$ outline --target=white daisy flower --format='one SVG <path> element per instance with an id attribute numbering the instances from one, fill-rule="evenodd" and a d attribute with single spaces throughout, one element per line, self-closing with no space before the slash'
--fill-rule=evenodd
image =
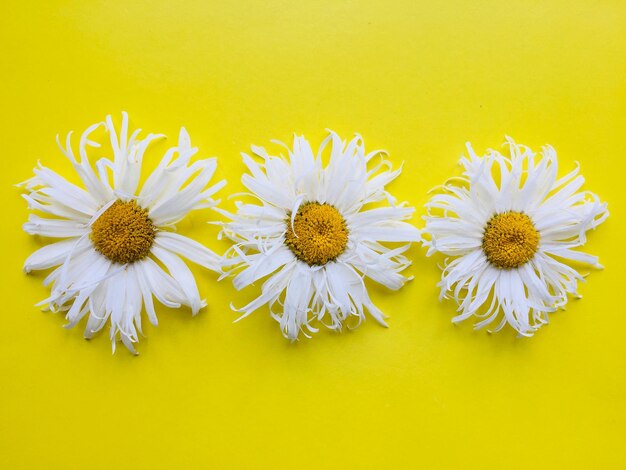
<path id="1" fill-rule="evenodd" d="M 90 338 L 109 321 L 113 352 L 118 339 L 135 354 L 134 344 L 141 332 L 141 312 L 144 305 L 150 323 L 157 325 L 153 296 L 164 305 L 175 308 L 186 304 L 195 315 L 206 303 L 201 299 L 193 275 L 181 257 L 212 270 L 219 271 L 219 257 L 197 242 L 173 232 L 175 224 L 193 210 L 213 206 L 217 203 L 210 197 L 224 185 L 224 181 L 207 187 L 217 165 L 214 158 L 189 162 L 198 149 L 191 146 L 188 133 L 181 127 L 178 145 L 168 150 L 157 167 L 139 188 L 142 158 L 149 144 L 162 136 L 153 134 L 139 139 L 139 129 L 128 136 L 128 115 L 124 113 L 119 135 L 109 115 L 105 121 L 92 125 L 81 135 L 78 160 L 71 146 L 71 131 L 67 136 L 65 148 L 57 141 L 61 150 L 72 163 L 85 189 L 69 182 L 57 173 L 41 165 L 34 170 L 35 176 L 22 184 L 29 193 L 23 195 L 31 209 L 50 215 L 46 218 L 31 214 L 23 229 L 29 234 L 62 239 L 38 250 L 27 259 L 23 267 L 26 272 L 57 267 L 44 281 L 44 285 L 51 285 L 51 296 L 39 303 L 53 311 L 67 311 L 68 328 L 76 325 L 83 317 L 88 316 L 84 337 Z M 100 158 L 93 168 L 86 153 L 89 147 L 101 147 L 89 137 L 99 126 L 104 126 L 110 137 L 112 159 Z"/>
<path id="2" fill-rule="evenodd" d="M 308 338 L 308 332 L 316 332 L 315 320 L 338 332 L 350 317 L 354 320 L 347 326 L 356 327 L 365 319 L 365 309 L 381 324 L 386 326 L 383 313 L 370 301 L 364 278 L 369 278 L 393 290 L 399 289 L 408 279 L 399 273 L 411 263 L 403 254 L 411 244 L 404 244 L 389 249 L 380 242 L 409 242 L 421 240 L 420 231 L 406 222 L 415 209 L 396 202 L 384 187 L 401 173 L 400 169 L 393 171 L 385 153 L 378 151 L 366 154 L 362 139 L 358 136 L 346 144 L 332 132 L 323 142 L 316 157 L 304 137 L 294 136 L 293 150 L 286 147 L 289 158 L 269 155 L 265 149 L 252 146 L 252 152 L 263 160 L 259 164 L 247 154 L 241 154 L 251 174 L 243 174 L 242 182 L 260 204 L 238 203 L 236 215 L 224 213 L 233 220 L 225 225 L 223 232 L 236 243 L 225 257 L 223 266 L 242 270 L 233 278 L 234 286 L 239 290 L 267 276 L 258 298 L 238 310 L 244 317 L 268 303 L 271 314 L 279 323 L 284 335 L 291 340 L 296 340 L 301 330 Z M 330 143 L 330 159 L 325 168 L 322 163 L 322 153 Z M 381 156 L 380 162 L 368 170 L 375 156 Z M 363 210 L 370 203 L 379 203 L 377 207 Z"/>
<path id="3" fill-rule="evenodd" d="M 564 177 L 557 179 L 557 158 L 553 147 L 545 146 L 539 157 L 528 148 L 508 139 L 509 157 L 490 149 L 484 157 L 478 157 L 468 143 L 469 158 L 464 157 L 459 161 L 465 170 L 463 177 L 450 179 L 443 187 L 443 193 L 435 195 L 426 206 L 429 213 L 424 232 L 429 255 L 439 252 L 454 258 L 445 265 L 440 284 L 442 297 L 452 297 L 458 304 L 458 314 L 452 322 L 459 322 L 473 316 L 477 318 L 476 330 L 497 321 L 494 331 L 498 331 L 507 323 L 521 335 L 530 336 L 548 320 L 548 313 L 564 307 L 570 295 L 579 297 L 576 284 L 584 278 L 566 262 L 584 263 L 599 268 L 598 257 L 575 250 L 586 243 L 586 232 L 596 227 L 608 217 L 607 205 L 592 193 L 580 190 L 584 182 L 578 167 Z"/>

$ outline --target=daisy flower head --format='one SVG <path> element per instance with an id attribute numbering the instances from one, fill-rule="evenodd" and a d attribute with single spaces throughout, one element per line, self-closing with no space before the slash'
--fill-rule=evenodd
<path id="1" fill-rule="evenodd" d="M 235 288 L 239 290 L 264 277 L 261 294 L 248 304 L 236 310 L 242 313 L 241 319 L 267 303 L 273 318 L 277 320 L 285 337 L 293 341 L 302 333 L 306 336 L 317 331 L 317 323 L 339 332 L 343 326 L 356 327 L 364 320 L 366 311 L 385 327 L 384 315 L 371 301 L 365 282 L 366 277 L 396 291 L 408 280 L 400 273 L 411 263 L 403 254 L 412 242 L 421 240 L 420 232 L 407 222 L 415 209 L 397 203 L 384 187 L 400 174 L 401 169 L 393 170 L 383 151 L 366 153 L 362 138 L 357 136 L 347 143 L 331 131 L 315 155 L 305 137 L 295 136 L 292 149 L 283 144 L 288 157 L 269 154 L 264 148 L 252 147 L 253 156 L 241 154 L 249 172 L 243 175 L 242 182 L 256 200 L 252 203 L 237 202 L 237 214 L 224 213 L 232 220 L 224 225 L 223 231 L 234 243 L 224 258 L 223 267 L 230 271 L 238 271 L 233 280 Z M 383 242 L 401 242 L 396 247 L 384 246 Z M 329 154 L 327 165 L 322 164 L 322 156 Z"/>
<path id="2" fill-rule="evenodd" d="M 452 319 L 456 323 L 475 316 L 475 329 L 494 324 L 493 331 L 498 331 L 508 324 L 522 336 L 530 336 L 548 320 L 548 314 L 566 305 L 570 296 L 578 297 L 577 284 L 585 279 L 570 263 L 583 263 L 600 269 L 597 257 L 577 250 L 586 243 L 586 231 L 595 228 L 608 217 L 607 205 L 591 192 L 581 190 L 584 180 L 577 168 L 559 179 L 556 151 L 550 146 L 543 147 L 539 155 L 507 138 L 508 156 L 491 149 L 483 156 L 477 156 L 468 143 L 468 156 L 460 159 L 464 172 L 462 177 L 450 179 L 426 205 L 428 212 L 424 234 L 429 256 L 437 252 L 448 255 L 440 283 L 441 297 L 453 298 L 458 304 L 458 315 Z"/>
<path id="3" fill-rule="evenodd" d="M 90 338 L 109 322 L 113 352 L 118 339 L 135 354 L 133 343 L 138 342 L 138 333 L 142 334 L 141 313 L 144 306 L 150 323 L 157 325 L 153 297 L 168 307 L 188 306 L 194 315 L 206 304 L 200 297 L 194 276 L 181 257 L 215 271 L 220 271 L 218 256 L 197 242 L 174 232 L 175 224 L 193 210 L 214 206 L 218 202 L 211 198 L 226 182 L 209 183 L 216 168 L 216 158 L 190 161 L 198 149 L 192 146 L 187 131 L 181 127 L 178 144 L 167 151 L 156 168 L 140 186 L 140 179 L 143 156 L 150 143 L 164 136 L 152 134 L 139 138 L 139 129 L 129 135 L 128 116 L 124 112 L 121 127 L 117 132 L 110 116 L 86 129 L 80 139 L 77 156 L 72 148 L 70 131 L 64 146 L 57 140 L 60 149 L 71 162 L 82 183 L 82 187 L 71 183 L 52 170 L 40 165 L 34 170 L 35 176 L 21 184 L 27 192 L 23 196 L 31 209 L 44 215 L 31 214 L 23 227 L 27 233 L 60 240 L 35 251 L 24 263 L 25 272 L 55 268 L 44 280 L 44 285 L 51 286 L 50 296 L 38 304 L 51 311 L 64 311 L 70 328 L 87 316 L 85 337 Z M 100 126 L 105 129 L 111 141 L 104 156 L 92 166 L 87 151 L 101 145 L 89 138 Z"/>

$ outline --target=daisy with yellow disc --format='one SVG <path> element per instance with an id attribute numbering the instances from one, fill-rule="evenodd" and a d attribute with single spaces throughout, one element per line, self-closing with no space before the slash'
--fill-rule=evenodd
<path id="1" fill-rule="evenodd" d="M 234 243 L 223 265 L 232 271 L 240 270 L 232 281 L 239 290 L 265 277 L 260 295 L 249 304 L 236 308 L 244 317 L 265 305 L 269 305 L 270 312 L 279 324 L 284 336 L 291 340 L 317 332 L 320 324 L 339 332 L 345 325 L 354 328 L 364 320 L 367 312 L 381 325 L 386 326 L 384 313 L 378 309 L 370 299 L 365 280 L 369 279 L 393 290 L 400 289 L 408 279 L 400 273 L 411 263 L 403 254 L 413 242 L 421 240 L 420 231 L 407 222 L 414 212 L 413 208 L 396 201 L 385 187 L 400 175 L 401 169 L 393 170 L 385 153 L 380 151 L 366 152 L 362 138 L 357 136 L 347 142 L 331 131 L 315 154 L 306 138 L 295 136 L 292 148 L 283 145 L 287 156 L 269 154 L 264 148 L 252 147 L 254 158 L 243 153 L 244 162 L 250 171 L 241 178 L 254 202 L 238 202 L 236 215 L 224 212 L 231 220 L 222 230 Z M 321 161 L 323 153 L 328 151 L 329 159 L 326 165 Z M 400 246 L 388 247 L 384 242 L 400 242 Z M 376 202 L 378 207 L 367 207 Z"/>
<path id="2" fill-rule="evenodd" d="M 547 145 L 538 155 L 529 148 L 507 139 L 507 155 L 490 149 L 485 156 L 478 156 L 468 144 L 468 157 L 463 157 L 460 162 L 465 171 L 463 176 L 450 179 L 426 206 L 428 213 L 424 232 L 429 255 L 439 252 L 450 257 L 445 265 L 439 285 L 442 297 L 452 297 L 458 304 L 459 313 L 452 321 L 459 322 L 472 317 L 476 319 L 475 328 L 494 324 L 492 331 L 498 331 L 508 324 L 521 335 L 529 336 L 548 321 L 548 314 L 566 305 L 570 296 L 578 297 L 577 284 L 585 278 L 570 263 L 581 263 L 600 268 L 598 257 L 579 251 L 586 241 L 586 232 L 597 227 L 608 217 L 607 205 L 593 193 L 581 190 L 584 181 L 578 167 L 559 179 L 556 152 Z"/>
<path id="3" fill-rule="evenodd" d="M 67 137 L 66 146 L 58 146 L 72 163 L 85 189 L 71 183 L 50 169 L 42 166 L 35 169 L 35 176 L 22 184 L 27 191 L 23 196 L 31 209 L 43 213 L 45 217 L 31 214 L 23 229 L 28 233 L 62 240 L 43 247 L 31 255 L 23 265 L 26 272 L 56 267 L 44 281 L 44 285 L 51 285 L 51 295 L 39 304 L 53 311 L 64 311 L 70 328 L 86 317 L 85 337 L 90 338 L 108 323 L 113 350 L 118 339 L 133 353 L 141 328 L 143 306 L 151 323 L 158 324 L 152 297 L 170 307 L 188 306 L 194 315 L 206 304 L 201 298 L 193 275 L 181 257 L 214 271 L 220 271 L 220 257 L 199 243 L 172 231 L 176 223 L 193 210 L 214 206 L 217 202 L 211 198 L 226 182 L 209 184 L 217 165 L 216 159 L 191 160 L 198 149 L 192 146 L 187 131 L 181 128 L 178 144 L 167 151 L 158 165 L 139 189 L 139 182 L 143 156 L 149 144 L 162 136 L 153 133 L 139 139 L 140 129 L 129 135 L 128 118 L 124 112 L 120 130 L 116 130 L 110 115 L 105 121 L 90 126 L 81 136 L 77 158 L 71 145 L 71 132 Z M 109 157 L 102 157 L 93 167 L 88 156 L 88 149 L 101 146 L 89 138 L 98 127 L 105 127 L 110 139 Z"/>

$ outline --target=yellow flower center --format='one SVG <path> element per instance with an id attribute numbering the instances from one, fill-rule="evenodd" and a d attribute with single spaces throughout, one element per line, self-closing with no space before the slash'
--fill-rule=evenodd
<path id="1" fill-rule="evenodd" d="M 310 265 L 323 265 L 334 260 L 345 251 L 348 240 L 348 230 L 344 219 L 336 208 L 326 203 L 309 202 L 301 205 L 292 223 L 290 214 L 286 222 L 287 228 L 285 243 L 298 259 Z"/>
<path id="2" fill-rule="evenodd" d="M 531 260 L 538 248 L 540 236 L 531 219 L 526 214 L 518 212 L 506 212 L 494 215 L 487 223 L 483 237 L 482 248 L 489 262 L 500 269 L 511 269 L 516 268 Z"/>
<path id="3" fill-rule="evenodd" d="M 156 235 L 156 228 L 148 216 L 148 211 L 142 208 L 133 200 L 126 202 L 117 199 L 113 204 L 102 213 L 92 224 L 90 237 L 96 250 L 111 261 L 122 264 L 131 263 L 142 259 L 148 256 Z"/>

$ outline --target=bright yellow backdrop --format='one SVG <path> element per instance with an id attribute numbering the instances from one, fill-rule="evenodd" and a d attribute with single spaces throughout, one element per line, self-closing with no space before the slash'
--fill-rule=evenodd
<path id="1" fill-rule="evenodd" d="M 0 371 L 0 468 L 424 468 L 626 468 L 626 352 L 624 304 L 626 127 L 626 4 L 622 1 L 505 2 L 329 1 L 188 2 L 82 1 L 26 2 L 5 0 L 1 6 L 0 45 L 2 252 Z M 547 142 L 556 146 L 564 172 L 580 160 L 588 187 L 608 201 L 613 216 L 590 237 L 588 251 L 599 254 L 607 269 L 591 273 L 582 301 L 573 302 L 532 339 L 517 339 L 510 329 L 495 336 L 450 324 L 455 306 L 437 301 L 438 262 L 417 246 L 410 251 L 415 279 L 396 295 L 372 286 L 373 299 L 391 316 L 389 330 L 370 320 L 359 330 L 340 335 L 323 332 L 312 340 L 289 344 L 265 310 L 234 326 L 230 300 L 240 305 L 255 296 L 255 287 L 237 295 L 228 282 L 217 283 L 214 274 L 196 269 L 201 291 L 211 306 L 193 319 L 188 311 L 159 310 L 160 327 L 148 329 L 135 358 L 122 348 L 112 357 L 106 333 L 87 343 L 80 329 L 65 330 L 63 316 L 41 313 L 32 304 L 46 296 L 41 275 L 27 276 L 20 271 L 24 258 L 43 243 L 20 231 L 28 210 L 13 184 L 29 177 L 37 159 L 70 177 L 70 167 L 56 148 L 54 134 L 76 130 L 126 109 L 134 126 L 176 137 L 179 125 L 186 125 L 203 156 L 219 155 L 219 176 L 230 180 L 221 197 L 241 190 L 241 151 L 273 139 L 290 140 L 293 132 L 303 133 L 317 145 L 329 127 L 347 137 L 361 132 L 368 148 L 387 148 L 395 165 L 405 161 L 405 172 L 390 190 L 419 209 L 413 222 L 420 224 L 428 189 L 461 171 L 456 162 L 470 139 L 478 150 L 500 145 L 506 134 L 535 148 Z M 212 213 L 204 211 L 179 227 L 221 253 L 229 245 L 216 240 L 217 229 L 203 223 Z M 146 161 L 153 166 L 168 143 L 160 143 Z"/>

